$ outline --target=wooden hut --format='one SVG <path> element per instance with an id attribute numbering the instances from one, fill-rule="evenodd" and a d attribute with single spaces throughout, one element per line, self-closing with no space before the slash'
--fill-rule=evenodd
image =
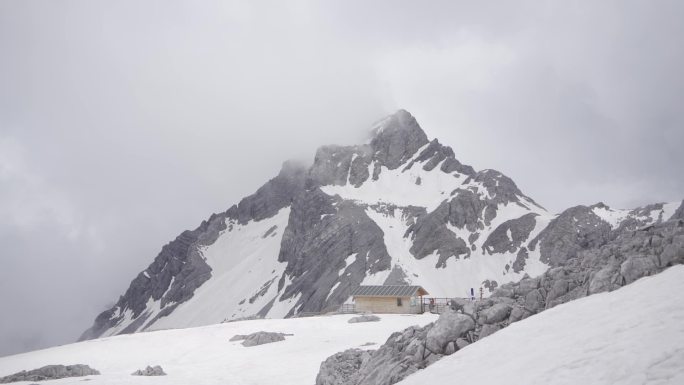
<path id="1" fill-rule="evenodd" d="M 430 294 L 420 286 L 392 285 L 366 286 L 362 285 L 354 289 L 351 293 L 355 306 L 356 312 L 389 313 L 414 314 L 423 313 L 422 296 Z"/>

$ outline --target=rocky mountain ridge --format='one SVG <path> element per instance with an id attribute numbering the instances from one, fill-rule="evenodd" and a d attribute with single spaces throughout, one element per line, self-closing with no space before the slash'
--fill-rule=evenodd
<path id="1" fill-rule="evenodd" d="M 549 259 L 554 266 L 538 277 L 526 277 L 520 281 L 501 285 L 489 298 L 475 301 L 453 298 L 451 310 L 441 314 L 437 321 L 422 327 L 414 326 L 394 333 L 376 350 L 350 349 L 331 356 L 323 362 L 316 380 L 316 385 L 391 385 L 451 354 L 514 323 L 569 301 L 603 292 L 616 290 L 641 278 L 659 273 L 672 266 L 684 264 L 684 203 L 670 218 L 650 225 L 640 226 L 635 222 L 618 226 L 607 238 L 606 242 L 599 242 L 597 237 L 590 237 L 588 242 L 579 242 L 569 249 L 564 242 L 555 251 L 566 257 Z M 567 217 L 583 218 L 592 207 L 579 206 L 568 210 L 546 229 L 556 235 L 567 234 L 561 227 L 567 223 Z M 595 223 L 599 235 L 605 235 L 603 223 Z M 674 293 L 652 293 L 654 298 Z M 577 228 L 586 226 L 585 222 L 578 220 Z M 555 325 L 560 329 L 567 325 Z"/>
<path id="2" fill-rule="evenodd" d="M 93 326 L 82 335 L 81 339 L 163 328 L 197 326 L 248 317 L 289 317 L 299 313 L 332 310 L 348 299 L 350 290 L 360 284 L 405 283 L 420 284 L 436 297 L 464 297 L 468 288 L 484 286 L 488 293 L 506 282 L 517 282 L 526 275 L 537 276 L 588 248 L 602 245 L 626 231 L 662 222 L 675 214 L 679 204 L 657 204 L 634 210 L 613 210 L 604 205 L 574 207 L 554 216 L 521 192 L 512 180 L 494 169 L 478 171 L 458 161 L 452 149 L 428 138 L 410 113 L 401 110 L 374 125 L 369 143 L 352 146 L 322 146 L 309 167 L 287 161 L 278 175 L 252 194 L 222 213 L 214 214 L 193 231 L 186 231 L 164 247 L 151 265 L 137 276 L 115 306 L 97 316 Z"/>

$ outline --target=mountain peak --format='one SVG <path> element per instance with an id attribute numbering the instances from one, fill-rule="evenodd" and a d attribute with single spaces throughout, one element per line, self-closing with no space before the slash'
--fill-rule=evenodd
<path id="1" fill-rule="evenodd" d="M 400 109 L 395 112 L 381 119 L 373 125 L 372 131 L 373 137 L 376 137 L 387 133 L 388 132 L 395 132 L 399 131 L 404 132 L 419 132 L 425 135 L 422 129 L 418 124 L 415 118 L 407 111 L 403 109 Z"/>
<path id="2" fill-rule="evenodd" d="M 378 159 L 382 159 L 384 164 L 390 169 L 396 168 L 418 151 L 418 150 L 429 142 L 427 136 L 414 117 L 406 110 L 401 109 L 396 112 L 386 117 L 377 123 L 373 128 L 373 137 L 370 143 Z"/>

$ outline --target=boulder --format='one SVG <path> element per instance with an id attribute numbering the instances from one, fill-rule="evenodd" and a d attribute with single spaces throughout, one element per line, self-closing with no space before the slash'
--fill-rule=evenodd
<path id="1" fill-rule="evenodd" d="M 485 338 L 486 337 L 492 334 L 501 329 L 502 329 L 502 326 L 494 324 L 488 324 L 483 326 L 481 330 L 479 335 L 479 339 Z"/>
<path id="2" fill-rule="evenodd" d="M 459 338 L 464 336 L 469 331 L 474 330 L 475 324 L 473 318 L 468 315 L 455 312 L 456 311 L 446 311 L 440 315 L 439 319 L 435 323 L 433 327 L 428 331 L 426 341 L 426 348 L 431 352 L 437 354 L 443 354 L 449 343 L 454 342 Z"/>
<path id="3" fill-rule="evenodd" d="M 613 277 L 615 273 L 615 268 L 611 265 L 607 265 L 602 268 L 593 274 L 588 287 L 588 293 L 593 294 L 606 291 L 610 291 L 613 286 Z"/>
<path id="4" fill-rule="evenodd" d="M 91 375 L 99 375 L 100 372 L 91 368 L 87 365 L 79 364 L 74 365 L 48 365 L 40 368 L 27 371 L 23 371 L 9 375 L 4 377 L 0 377 L 0 383 L 9 383 L 23 381 L 39 381 L 57 379 L 71 377 L 79 377 Z"/>
<path id="5" fill-rule="evenodd" d="M 443 354 L 446 355 L 450 355 L 457 351 L 458 349 L 455 342 L 449 342 L 444 350 Z"/>
<path id="6" fill-rule="evenodd" d="M 631 283 L 642 277 L 654 274 L 658 269 L 653 259 L 646 256 L 631 256 L 620 265 L 620 273 L 626 283 Z"/>
<path id="7" fill-rule="evenodd" d="M 393 384 L 400 381 L 407 376 L 439 359 L 439 355 L 433 354 L 424 347 L 427 333 L 432 326 L 431 324 L 423 327 L 412 326 L 400 332 L 393 333 L 379 349 L 371 353 L 370 359 L 363 364 L 353 382 L 341 383 L 335 385 L 364 385 Z"/>
<path id="8" fill-rule="evenodd" d="M 144 369 L 139 369 L 132 373 L 132 375 L 139 376 L 162 376 L 166 375 L 161 366 L 157 365 L 152 367 L 148 366 Z"/>
<path id="9" fill-rule="evenodd" d="M 352 384 L 353 379 L 363 364 L 371 357 L 368 351 L 360 349 L 350 349 L 336 354 L 328 358 L 321 364 L 319 372 L 316 378 L 316 385 L 333 385 Z"/>
<path id="10" fill-rule="evenodd" d="M 500 287 L 494 291 L 494 293 L 490 296 L 493 298 L 500 297 L 509 298 L 513 298 L 515 297 L 515 293 L 513 289 L 509 287 L 505 286 L 507 287 Z"/>
<path id="11" fill-rule="evenodd" d="M 458 338 L 455 343 L 457 347 L 459 350 L 462 349 L 470 344 L 470 342 L 466 339 L 462 338 Z"/>
<path id="12" fill-rule="evenodd" d="M 288 334 L 273 332 L 257 331 L 259 332 L 252 333 L 248 335 L 236 335 L 231 338 L 230 341 L 236 341 L 243 340 L 242 345 L 246 347 L 251 347 L 259 345 L 281 341 L 285 340 L 285 336 L 290 336 L 293 334 Z"/>
<path id="13" fill-rule="evenodd" d="M 566 294 L 569 290 L 570 285 L 568 281 L 564 279 L 559 279 L 552 283 L 553 285 L 546 298 L 547 302 L 551 301 L 561 296 Z"/>
<path id="14" fill-rule="evenodd" d="M 459 298 L 455 298 L 451 300 L 451 309 L 458 312 L 459 311 L 465 314 L 468 314 L 475 317 L 476 309 L 475 302 L 468 299 Z"/>
<path id="15" fill-rule="evenodd" d="M 532 279 L 528 278 L 520 281 L 517 288 L 515 290 L 515 294 L 522 297 L 526 296 L 530 292 L 535 289 L 539 288 L 539 279 Z"/>
<path id="16" fill-rule="evenodd" d="M 352 323 L 371 322 L 376 322 L 380 321 L 380 317 L 373 315 L 363 315 L 355 317 L 354 317 L 348 320 L 348 323 Z"/>
<path id="17" fill-rule="evenodd" d="M 525 318 L 525 312 L 524 308 L 517 306 L 516 306 L 512 308 L 509 318 L 509 323 L 517 322 L 518 321 L 524 318 Z"/>
<path id="18" fill-rule="evenodd" d="M 483 324 L 490 324 L 497 323 L 503 321 L 508 318 L 512 308 L 512 306 L 504 303 L 497 303 L 489 308 L 484 310 L 479 313 L 478 323 Z"/>
<path id="19" fill-rule="evenodd" d="M 672 239 L 672 243 L 668 244 L 664 249 L 660 256 L 660 266 L 665 267 L 670 266 L 675 264 L 679 264 L 684 262 L 684 235 L 680 235 Z"/>
<path id="20" fill-rule="evenodd" d="M 536 312 L 545 307 L 545 303 L 543 295 L 541 293 L 540 289 L 535 289 L 529 292 L 525 297 L 525 308 L 532 312 Z"/>

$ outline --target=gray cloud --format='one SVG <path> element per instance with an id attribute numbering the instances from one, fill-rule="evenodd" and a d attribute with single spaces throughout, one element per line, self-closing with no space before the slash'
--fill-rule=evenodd
<path id="1" fill-rule="evenodd" d="M 311 159 L 318 144 L 360 142 L 372 121 L 400 107 L 411 111 L 430 135 L 453 147 L 459 159 L 478 168 L 496 168 L 512 177 L 526 193 L 554 212 L 576 204 L 603 201 L 618 208 L 683 198 L 682 164 L 684 79 L 680 74 L 684 64 L 682 6 L 681 2 L 505 2 L 483 5 L 467 2 L 297 2 L 63 1 L 65 2 L 9 1 L 0 2 L 0 177 L 0 238 L 2 242 L 0 280 L 0 355 L 72 341 L 105 306 L 125 290 L 131 278 L 151 261 L 162 245 L 214 212 L 222 211 L 274 175 L 285 158 Z"/>

